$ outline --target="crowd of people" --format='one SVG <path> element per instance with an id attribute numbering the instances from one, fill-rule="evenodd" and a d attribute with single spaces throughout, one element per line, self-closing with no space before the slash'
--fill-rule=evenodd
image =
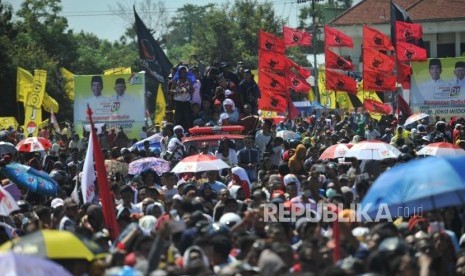
<path id="1" fill-rule="evenodd" d="M 40 130 L 39 135 L 50 140 L 54 145 L 46 152 L 19 153 L 3 157 L 1 163 L 19 162 L 48 173 L 60 188 L 53 198 L 22 189 L 22 198 L 17 202 L 20 209 L 3 218 L 0 227 L 0 244 L 42 229 L 54 229 L 73 232 L 82 239 L 94 241 L 108 254 L 106 259 L 98 259 L 77 265 L 59 260 L 73 275 L 363 275 L 465 275 L 464 207 L 452 207 L 409 217 L 395 217 L 393 221 L 366 223 L 358 221 L 340 222 L 336 232 L 334 223 L 324 221 L 312 206 L 321 203 L 343 204 L 339 216 L 351 215 L 350 203 L 359 203 L 381 173 L 419 157 L 416 152 L 429 143 L 444 141 L 453 143 L 465 149 L 465 119 L 427 118 L 404 127 L 405 118 L 389 115 L 376 122 L 368 113 L 326 111 L 313 113 L 308 116 L 277 122 L 263 118 L 246 133 L 243 148 L 238 148 L 234 140 L 222 138 L 217 148 L 203 142 L 199 148 L 184 149 L 182 139 L 193 125 L 235 124 L 246 111 L 249 116 L 256 116 L 259 93 L 254 87 L 242 88 L 244 81 L 250 81 L 250 71 L 244 70 L 244 79 L 228 76 L 228 71 L 219 72 L 214 68 L 206 69 L 207 82 L 202 82 L 202 97 L 183 95 L 196 85 L 189 80 L 191 71 L 181 65 L 173 76 L 172 90 L 175 109 L 175 121 L 143 129 L 139 139 L 130 140 L 122 129 L 102 130 L 98 137 L 106 159 L 123 164 L 120 169 L 107 171 L 116 208 L 115 215 L 121 235 L 112 241 L 104 223 L 103 213 L 97 195 L 92 202 L 83 204 L 82 195 L 72 194 L 79 190 L 89 133 L 81 137 L 74 132 L 71 123 L 56 133 L 53 128 Z M 172 168 L 184 157 L 200 153 L 215 155 L 230 165 L 231 169 L 176 174 L 169 171 L 160 174 L 149 169 L 135 175 L 127 173 L 127 164 L 144 157 L 157 157 L 169 160 Z M 320 160 L 319 156 L 327 147 L 338 143 L 355 144 L 364 140 L 381 140 L 398 148 L 403 153 L 397 158 L 371 162 L 350 159 Z M 290 221 L 267 221 L 265 213 L 270 204 L 292 211 L 297 205 L 307 209 L 307 214 Z M 161 149 L 147 146 L 142 150 L 132 146 L 137 141 L 158 133 L 162 136 Z M 24 138 L 19 130 L 9 129 L 4 139 L 15 144 Z M 300 134 L 301 139 L 284 139 L 275 135 L 280 130 L 290 130 Z M 191 116 L 191 109 L 198 109 L 196 117 Z M 237 81 L 237 94 L 232 88 Z M 10 181 L 3 178 L 3 186 Z"/>

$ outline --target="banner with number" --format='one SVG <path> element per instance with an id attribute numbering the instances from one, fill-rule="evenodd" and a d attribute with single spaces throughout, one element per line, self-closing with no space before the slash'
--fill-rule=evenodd
<path id="1" fill-rule="evenodd" d="M 95 124 L 104 123 L 108 131 L 112 128 L 118 129 L 123 128 L 125 132 L 130 139 L 138 138 L 142 128 L 145 124 L 145 73 L 136 73 L 134 74 L 106 75 L 76 75 L 74 79 L 74 93 L 75 97 L 74 104 L 74 121 L 75 131 L 81 135 L 83 126 L 88 124 L 87 115 L 87 105 L 89 104 L 93 112 L 93 119 Z"/>

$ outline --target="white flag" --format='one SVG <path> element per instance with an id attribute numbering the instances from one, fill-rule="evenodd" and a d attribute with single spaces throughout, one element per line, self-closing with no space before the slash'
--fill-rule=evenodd
<path id="1" fill-rule="evenodd" d="M 84 204 L 88 202 L 91 202 L 95 195 L 95 185 L 94 183 L 96 179 L 94 167 L 93 146 L 94 142 L 90 134 L 89 139 L 88 146 L 82 172 L 81 187 L 82 195 Z"/>
<path id="2" fill-rule="evenodd" d="M 20 209 L 16 202 L 9 192 L 6 190 L 0 185 L 0 215 L 3 216 L 9 216 L 12 211 L 18 210 Z"/>
<path id="3" fill-rule="evenodd" d="M 60 133 L 60 131 L 61 131 L 57 120 L 52 110 L 51 112 L 51 120 L 50 118 L 51 123 L 53 126 L 56 133 Z"/>

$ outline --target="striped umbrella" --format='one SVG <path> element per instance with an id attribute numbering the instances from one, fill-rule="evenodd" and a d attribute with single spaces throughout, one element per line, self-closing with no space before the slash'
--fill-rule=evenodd
<path id="1" fill-rule="evenodd" d="M 406 126 L 415 122 L 423 119 L 428 117 L 429 115 L 425 113 L 417 113 L 412 115 L 407 118 L 404 125 Z"/>
<path id="2" fill-rule="evenodd" d="M 228 164 L 212 155 L 206 154 L 198 154 L 196 155 L 188 156 L 179 162 L 171 171 L 175 173 L 196 172 L 212 171 L 216 171 L 224 169 L 229 168 Z"/>
<path id="3" fill-rule="evenodd" d="M 51 142 L 48 140 L 44 138 L 40 137 L 30 137 L 21 141 L 16 145 L 16 149 L 21 152 L 31 152 L 44 151 L 51 148 L 52 146 Z"/>
<path id="4" fill-rule="evenodd" d="M 342 143 L 340 144 L 336 144 L 329 147 L 321 154 L 319 158 L 320 160 L 324 160 L 340 158 L 344 157 L 346 153 L 352 145 Z"/>

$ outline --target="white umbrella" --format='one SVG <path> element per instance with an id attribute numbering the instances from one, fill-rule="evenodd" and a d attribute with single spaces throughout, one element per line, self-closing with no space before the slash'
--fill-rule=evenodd
<path id="1" fill-rule="evenodd" d="M 19 254 L 14 253 L 11 251 L 3 253 L 0 254 L 0 275 L 9 275 L 13 276 L 18 275 L 26 275 L 45 276 L 54 275 L 67 276 L 72 276 L 67 270 L 58 264 L 44 258 L 29 255 Z"/>
<path id="2" fill-rule="evenodd" d="M 20 209 L 16 202 L 9 192 L 5 190 L 1 185 L 0 188 L 0 215 L 5 216 L 9 216 L 11 212 L 15 211 Z"/>
<path id="3" fill-rule="evenodd" d="M 52 147 L 52 145 L 50 141 L 44 138 L 40 137 L 29 137 L 19 142 L 16 146 L 17 150 L 21 152 L 31 152 L 44 151 Z"/>
<path id="4" fill-rule="evenodd" d="M 465 155 L 465 150 L 464 150 L 458 146 L 445 142 L 437 142 L 439 143 L 435 143 L 429 144 L 427 145 L 417 152 L 417 155 L 422 155 L 441 156 L 450 156 Z"/>
<path id="5" fill-rule="evenodd" d="M 212 155 L 206 154 L 198 154 L 196 155 L 188 156 L 179 162 L 171 171 L 175 173 L 196 172 L 212 171 L 216 171 L 231 167 L 228 164 Z"/>
<path id="6" fill-rule="evenodd" d="M 425 113 L 417 113 L 412 115 L 407 118 L 404 125 L 406 125 L 405 126 L 428 117 L 429 115 Z"/>
<path id="7" fill-rule="evenodd" d="M 381 141 L 373 140 L 375 141 L 364 141 L 354 144 L 346 153 L 345 157 L 347 158 L 351 157 L 355 158 L 359 160 L 380 160 L 392 158 L 396 158 L 402 153 L 398 149 L 391 145 Z"/>

